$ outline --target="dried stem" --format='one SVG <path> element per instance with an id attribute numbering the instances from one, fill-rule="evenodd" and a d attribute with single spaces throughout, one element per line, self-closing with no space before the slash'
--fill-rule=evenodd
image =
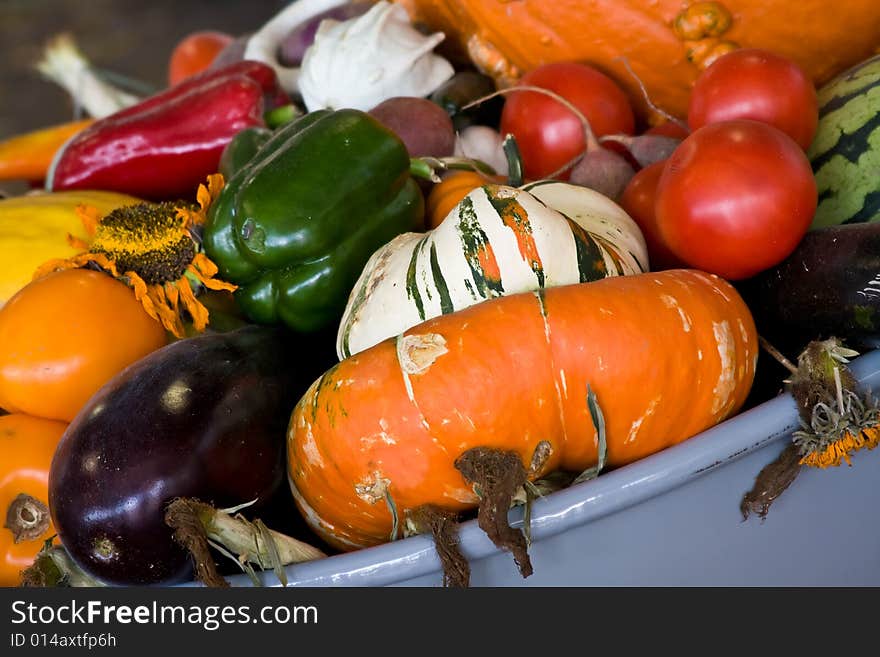
<path id="1" fill-rule="evenodd" d="M 50 524 L 50 515 L 48 507 L 42 502 L 27 494 L 20 493 L 10 503 L 7 510 L 4 527 L 12 533 L 14 543 L 37 540 L 46 532 Z"/>
<path id="2" fill-rule="evenodd" d="M 179 539 L 196 559 L 197 573 L 202 562 L 206 562 L 206 574 L 210 581 L 215 582 L 211 569 L 214 560 L 205 557 L 202 548 L 217 544 L 236 555 L 239 562 L 253 564 L 265 570 L 274 570 L 282 583 L 286 583 L 283 568 L 288 565 L 322 558 L 328 555 L 317 548 L 295 538 L 267 528 L 259 519 L 251 522 L 240 515 L 231 513 L 190 498 L 179 498 L 170 503 L 166 512 L 166 523 L 177 531 L 181 532 Z"/>
<path id="3" fill-rule="evenodd" d="M 459 549 L 459 539 L 457 514 L 432 505 L 424 505 L 407 513 L 407 523 L 416 533 L 431 534 L 443 568 L 443 583 L 444 587 L 465 588 L 469 586 L 470 567 L 467 561 Z"/>
<path id="4" fill-rule="evenodd" d="M 753 488 L 742 497 L 740 508 L 744 521 L 753 513 L 758 514 L 762 521 L 765 519 L 773 502 L 791 485 L 801 470 L 799 449 L 795 444 L 789 443 L 778 458 L 764 467 L 756 478 Z"/>
<path id="5" fill-rule="evenodd" d="M 456 459 L 455 466 L 468 481 L 472 483 L 479 492 L 480 500 L 477 519 L 479 525 L 495 545 L 512 553 L 523 577 L 528 577 L 533 571 L 527 549 L 528 545 L 523 532 L 512 528 L 508 523 L 507 514 L 516 493 L 527 481 L 527 474 L 518 453 L 491 448 L 476 447 L 466 451 Z"/>
<path id="6" fill-rule="evenodd" d="M 204 527 L 200 519 L 197 507 L 185 499 L 177 499 L 170 504 L 166 512 L 165 519 L 166 524 L 173 529 L 173 538 L 188 551 L 194 562 L 197 579 L 209 587 L 224 588 L 229 587 L 229 583 L 220 575 L 211 553 L 207 535 Z"/>
<path id="7" fill-rule="evenodd" d="M 691 132 L 688 126 L 685 122 L 655 105 L 651 99 L 643 82 L 632 68 L 628 58 L 624 56 L 618 56 L 612 61 L 621 61 L 632 78 L 636 81 L 645 102 L 652 111 L 660 115 L 668 121 L 682 128 L 687 133 Z"/>
<path id="8" fill-rule="evenodd" d="M 587 152 L 598 150 L 601 146 L 586 116 L 571 102 L 557 93 L 544 88 L 531 85 L 518 85 L 498 90 L 492 93 L 474 100 L 461 108 L 465 110 L 498 96 L 523 91 L 530 91 L 540 93 L 549 97 L 562 104 L 578 118 L 582 124 L 584 131 L 586 147 L 584 151 L 567 163 L 561 168 L 546 177 L 551 179 L 578 163 Z"/>
<path id="9" fill-rule="evenodd" d="M 797 372 L 798 368 L 790 361 L 777 349 L 763 337 L 759 335 L 759 342 L 762 348 L 763 348 L 776 360 L 785 367 L 793 374 Z"/>

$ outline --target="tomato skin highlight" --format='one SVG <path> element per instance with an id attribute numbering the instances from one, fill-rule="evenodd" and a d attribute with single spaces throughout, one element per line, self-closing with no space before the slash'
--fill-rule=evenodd
<path id="1" fill-rule="evenodd" d="M 752 119 L 770 124 L 786 133 L 804 150 L 810 146 L 818 126 L 818 104 L 815 86 L 801 68 L 792 61 L 768 51 L 757 49 L 739 49 L 721 57 L 703 72 L 696 81 L 690 97 L 688 109 L 688 124 L 692 131 L 709 124 L 738 119 Z"/>
<path id="2" fill-rule="evenodd" d="M 696 131 L 682 143 L 668 160 L 658 183 L 655 210 L 660 234 L 673 253 L 687 265 L 733 280 L 745 279 L 780 262 L 792 252 L 808 229 L 817 205 L 816 185 L 809 162 L 800 147 L 784 133 L 764 123 L 748 120 L 737 120 L 707 125 Z"/>
<path id="3" fill-rule="evenodd" d="M 534 180 L 547 177 L 586 150 L 584 128 L 579 118 L 556 99 L 534 91 L 522 91 L 507 95 L 502 112 L 500 130 L 502 135 L 510 133 L 516 138 L 522 157 L 525 176 Z M 584 114 L 597 137 L 609 134 L 632 134 L 635 126 L 634 114 L 626 94 L 612 79 L 591 66 L 575 62 L 558 62 L 539 66 L 522 77 L 519 84 L 539 87 L 550 90 L 568 100 Z M 556 177 L 563 180 L 568 178 L 568 171 Z"/>

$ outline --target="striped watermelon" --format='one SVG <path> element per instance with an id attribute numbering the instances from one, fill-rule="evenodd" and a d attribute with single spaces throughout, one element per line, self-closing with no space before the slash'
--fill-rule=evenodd
<path id="1" fill-rule="evenodd" d="M 880 221 L 880 54 L 845 72 L 818 90 L 819 122 L 816 136 L 808 152 L 814 171 L 819 195 L 819 202 L 812 228 L 848 223 Z"/>
<path id="2" fill-rule="evenodd" d="M 519 188 L 491 184 L 473 190 L 455 207 L 438 227 L 426 233 L 408 233 L 397 237 L 372 255 L 350 296 L 337 336 L 337 352 L 341 360 L 431 318 L 451 313 L 493 297 L 647 271 L 648 259 L 644 239 L 637 225 L 616 203 L 591 189 L 557 181 L 542 181 Z"/>

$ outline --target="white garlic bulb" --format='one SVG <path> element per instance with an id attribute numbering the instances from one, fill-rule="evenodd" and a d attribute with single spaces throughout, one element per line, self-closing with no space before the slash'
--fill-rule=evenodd
<path id="1" fill-rule="evenodd" d="M 295 0 L 265 24 L 247 40 L 242 59 L 260 61 L 274 68 L 281 88 L 290 93 L 296 92 L 301 68 L 284 66 L 278 61 L 277 50 L 285 36 L 293 29 L 323 12 L 345 4 L 347 0 Z"/>
<path id="2" fill-rule="evenodd" d="M 346 21 L 326 19 L 319 25 L 314 42 L 307 50 L 302 61 L 298 86 L 307 110 L 351 108 L 367 111 L 388 98 L 399 96 L 426 97 L 454 74 L 454 68 L 446 59 L 433 53 L 433 49 L 446 37 L 442 32 L 425 35 L 414 28 L 407 12 L 402 6 L 382 0 L 363 15 Z"/>

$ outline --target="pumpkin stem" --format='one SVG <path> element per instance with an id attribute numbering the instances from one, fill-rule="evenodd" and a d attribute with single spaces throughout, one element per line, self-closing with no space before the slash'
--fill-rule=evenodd
<path id="1" fill-rule="evenodd" d="M 29 495 L 20 492 L 8 506 L 5 520 L 4 528 L 9 529 L 13 536 L 13 542 L 17 544 L 24 541 L 32 541 L 38 539 L 50 527 L 50 516 L 48 507 L 44 503 Z"/>
<path id="2" fill-rule="evenodd" d="M 508 165 L 508 172 L 507 185 L 513 187 L 520 187 L 523 183 L 523 172 L 522 157 L 515 138 L 513 134 L 508 133 L 503 137 L 502 147 L 505 154 Z"/>
<path id="3" fill-rule="evenodd" d="M 399 529 L 399 514 L 395 503 L 388 487 L 386 487 L 384 494 L 384 499 L 392 517 L 392 528 L 390 536 L 390 541 L 394 541 L 398 539 Z"/>
<path id="4" fill-rule="evenodd" d="M 527 482 L 527 473 L 519 456 L 516 452 L 484 447 L 477 447 L 468 450 L 456 459 L 455 466 L 478 492 L 480 499 L 477 518 L 478 524 L 497 547 L 510 551 L 523 577 L 527 577 L 533 573 L 532 565 L 527 551 L 528 545 L 523 532 L 512 528 L 508 523 L 507 514 L 516 493 Z"/>
<path id="5" fill-rule="evenodd" d="M 690 129 L 687 123 L 659 107 L 652 101 L 644 83 L 641 79 L 635 72 L 626 56 L 618 56 L 611 61 L 621 61 L 629 74 L 636 82 L 640 90 L 642 96 L 645 102 L 652 111 L 661 116 L 668 121 L 682 128 L 686 133 L 690 134 Z"/>
<path id="6" fill-rule="evenodd" d="M 428 504 L 407 512 L 407 524 L 417 533 L 431 534 L 434 540 L 435 546 L 442 565 L 444 587 L 465 588 L 469 586 L 470 567 L 467 561 L 460 551 L 459 546 L 460 541 L 458 530 L 457 513 Z"/>
<path id="7" fill-rule="evenodd" d="M 572 484 L 576 484 L 596 478 L 604 467 L 607 454 L 607 439 L 606 426 L 604 415 L 598 402 L 597 397 L 588 382 L 586 395 L 587 407 L 589 412 L 594 426 L 597 432 L 597 464 L 580 473 L 574 480 Z"/>

